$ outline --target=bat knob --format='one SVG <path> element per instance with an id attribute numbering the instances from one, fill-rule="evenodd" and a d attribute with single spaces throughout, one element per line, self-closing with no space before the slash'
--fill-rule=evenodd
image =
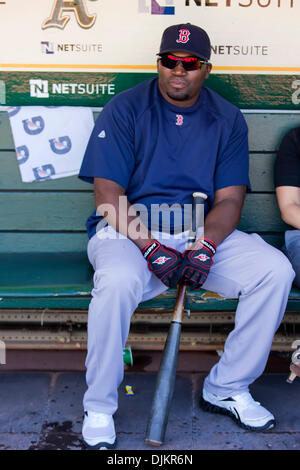
<path id="1" fill-rule="evenodd" d="M 194 192 L 193 195 L 194 198 L 198 198 L 200 197 L 204 199 L 205 200 L 206 200 L 208 196 L 207 195 L 207 194 L 200 192 Z"/>

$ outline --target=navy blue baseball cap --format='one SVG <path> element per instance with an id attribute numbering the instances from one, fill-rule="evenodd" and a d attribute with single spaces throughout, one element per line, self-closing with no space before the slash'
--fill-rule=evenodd
<path id="1" fill-rule="evenodd" d="M 211 54 L 211 46 L 209 37 L 203 29 L 189 23 L 183 24 L 173 25 L 167 28 L 163 33 L 160 48 L 159 55 L 177 50 L 180 51 L 184 51 L 194 55 L 206 61 L 209 61 Z"/>

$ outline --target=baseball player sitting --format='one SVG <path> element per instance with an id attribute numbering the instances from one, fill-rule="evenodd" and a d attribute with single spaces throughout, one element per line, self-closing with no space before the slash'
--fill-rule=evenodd
<path id="1" fill-rule="evenodd" d="M 80 178 L 94 184 L 96 210 L 87 221 L 89 259 L 95 271 L 94 284 L 88 317 L 88 344 L 86 381 L 88 387 L 83 400 L 84 409 L 83 438 L 86 446 L 91 449 L 113 448 L 116 440 L 113 416 L 118 406 L 118 388 L 123 378 L 122 352 L 129 332 L 131 317 L 139 303 L 159 295 L 182 279 L 193 289 L 206 288 L 228 298 L 239 298 L 235 327 L 226 340 L 223 355 L 205 379 L 200 403 L 205 410 L 216 413 L 226 413 L 235 419 L 239 425 L 250 430 L 265 430 L 274 427 L 275 417 L 251 397 L 248 386 L 264 371 L 274 335 L 283 316 L 294 275 L 290 262 L 283 253 L 264 242 L 257 234 L 247 234 L 237 230 L 246 191 L 250 186 L 248 175 L 248 131 L 244 118 L 238 109 L 203 84 L 211 72 L 210 56 L 211 50 L 209 37 L 203 29 L 189 23 L 169 27 L 163 33 L 157 62 L 158 76 L 117 95 L 104 108 L 97 120 L 86 151 L 80 172 Z M 178 219 L 166 233 L 162 223 L 152 227 L 150 213 L 154 205 L 180 206 L 192 204 L 192 195 L 195 190 L 206 193 L 204 237 L 197 243 L 197 249 L 187 254 L 185 225 L 178 228 Z M 150 218 L 142 217 L 138 210 L 143 205 Z M 139 231 L 134 229 L 139 221 Z"/>
<path id="2" fill-rule="evenodd" d="M 275 172 L 274 170 L 276 193 L 282 218 L 286 223 L 295 228 L 295 230 L 287 230 L 285 233 L 285 242 L 283 250 L 288 257 L 295 271 L 296 275 L 294 282 L 297 287 L 300 288 L 300 126 L 288 132 L 284 137 L 281 143 L 275 163 Z"/>

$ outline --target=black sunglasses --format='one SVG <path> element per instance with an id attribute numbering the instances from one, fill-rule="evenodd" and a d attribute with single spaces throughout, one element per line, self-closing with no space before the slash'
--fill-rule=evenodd
<path id="1" fill-rule="evenodd" d="M 168 54 L 164 54 L 160 56 L 160 60 L 163 66 L 169 69 L 173 69 L 178 65 L 176 64 L 181 63 L 185 71 L 189 71 L 200 70 L 203 63 L 204 64 L 208 64 L 208 62 L 197 57 L 193 56 L 184 57 L 180 57 Z"/>

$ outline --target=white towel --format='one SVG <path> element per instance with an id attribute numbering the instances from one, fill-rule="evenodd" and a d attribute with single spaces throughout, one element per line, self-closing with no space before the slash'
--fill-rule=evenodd
<path id="1" fill-rule="evenodd" d="M 93 114 L 91 108 L 79 107 L 53 107 L 27 106 L 23 107 L 7 107 L 9 116 L 22 182 L 29 182 L 55 179 L 78 174 L 87 144 L 94 125 Z"/>

